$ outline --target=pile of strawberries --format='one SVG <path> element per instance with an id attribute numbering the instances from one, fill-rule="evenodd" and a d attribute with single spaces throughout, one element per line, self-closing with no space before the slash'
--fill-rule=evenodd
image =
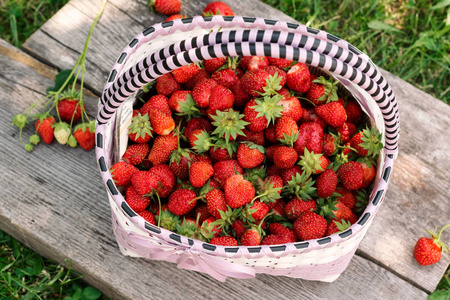
<path id="1" fill-rule="evenodd" d="M 307 65 L 290 60 L 256 56 L 209 59 L 200 64 L 189 64 L 162 76 L 141 91 L 128 131 L 129 144 L 121 160 L 110 167 L 112 177 L 123 193 L 129 206 L 148 222 L 189 237 L 220 245 L 235 246 L 273 245 L 319 238 L 344 230 L 355 223 L 367 204 L 370 185 L 376 176 L 376 159 L 382 146 L 381 135 L 376 128 L 367 126 L 367 118 L 357 102 L 349 97 L 345 99 L 338 94 L 337 82 L 323 76 L 316 77 Z"/>

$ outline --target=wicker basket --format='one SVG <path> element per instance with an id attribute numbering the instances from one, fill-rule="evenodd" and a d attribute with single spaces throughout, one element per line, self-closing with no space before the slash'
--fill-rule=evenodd
<path id="1" fill-rule="evenodd" d="M 111 208 L 114 233 L 123 254 L 133 256 L 176 263 L 178 267 L 207 273 L 223 282 L 227 277 L 250 278 L 259 273 L 288 276 L 312 280 L 333 281 L 344 271 L 371 223 L 386 193 L 394 161 L 397 155 L 397 144 L 399 133 L 399 118 L 396 100 L 390 87 L 377 68 L 365 54 L 346 42 L 328 33 L 301 25 L 259 18 L 214 16 L 210 17 L 197 17 L 156 24 L 137 35 L 125 48 L 111 71 L 99 104 L 96 135 L 96 152 L 100 172 L 107 189 Z M 160 76 L 184 65 L 216 57 L 254 55 L 286 58 L 302 62 L 326 72 L 340 81 L 341 85 L 350 92 L 370 118 L 371 123 L 383 134 L 384 148 L 378 159 L 378 171 L 369 204 L 357 222 L 345 231 L 319 239 L 272 246 L 248 247 L 244 246 L 230 247 L 213 245 L 185 237 L 148 223 L 128 206 L 111 177 L 110 166 L 121 158 L 127 144 L 127 127 L 130 122 L 134 100 L 139 89 Z"/>

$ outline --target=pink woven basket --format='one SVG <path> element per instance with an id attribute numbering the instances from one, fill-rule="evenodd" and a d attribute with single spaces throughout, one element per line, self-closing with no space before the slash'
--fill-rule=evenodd
<path id="1" fill-rule="evenodd" d="M 176 263 L 181 268 L 207 273 L 223 282 L 227 277 L 252 278 L 257 273 L 295 277 L 311 280 L 333 281 L 345 270 L 372 221 L 385 196 L 393 166 L 398 150 L 399 118 L 396 100 L 391 88 L 377 68 L 366 55 L 345 41 L 325 32 L 302 25 L 258 18 L 213 16 L 183 19 L 157 24 L 138 34 L 125 48 L 119 57 L 110 74 L 99 103 L 96 134 L 96 152 L 100 173 L 106 186 L 111 207 L 113 230 L 121 251 L 126 255 Z M 342 87 L 356 99 L 369 117 L 372 124 L 382 133 L 384 147 L 378 159 L 378 171 L 369 204 L 357 222 L 345 231 L 319 239 L 279 245 L 251 247 L 241 246 L 233 247 L 217 246 L 183 236 L 148 223 L 128 206 L 111 177 L 110 166 L 119 160 L 127 145 L 126 128 L 130 122 L 136 94 L 142 87 L 162 75 L 187 64 L 217 57 L 251 55 L 268 56 L 299 61 L 328 74 L 341 82 Z"/>

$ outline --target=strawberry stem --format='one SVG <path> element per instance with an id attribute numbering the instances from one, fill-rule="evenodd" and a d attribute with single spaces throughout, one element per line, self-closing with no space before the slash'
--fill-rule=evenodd
<path id="1" fill-rule="evenodd" d="M 159 208 L 159 212 L 158 217 L 159 215 L 157 226 L 160 227 L 161 213 L 162 213 L 161 208 L 161 201 L 159 196 L 158 193 L 155 193 L 157 197 Z"/>
<path id="2" fill-rule="evenodd" d="M 443 232 L 446 228 L 450 227 L 450 224 L 445 225 L 441 230 L 440 230 L 438 235 L 437 240 L 440 240 L 440 238 Z"/>

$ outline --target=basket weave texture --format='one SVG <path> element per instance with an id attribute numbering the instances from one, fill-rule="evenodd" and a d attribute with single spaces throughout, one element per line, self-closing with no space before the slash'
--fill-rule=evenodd
<path id="1" fill-rule="evenodd" d="M 176 263 L 181 268 L 207 273 L 223 282 L 227 277 L 250 278 L 259 273 L 288 276 L 312 280 L 333 281 L 345 270 L 372 221 L 385 196 L 394 162 L 398 152 L 399 116 L 397 105 L 393 92 L 379 70 L 366 55 L 345 41 L 325 32 L 302 25 L 260 18 L 214 16 L 210 17 L 196 17 L 157 24 L 141 32 L 126 46 L 113 67 L 99 102 L 96 135 L 96 152 L 100 173 L 107 189 L 111 209 L 113 230 L 121 251 L 126 255 Z M 128 206 L 111 177 L 110 166 L 119 159 L 127 140 L 120 136 L 120 125 L 131 119 L 131 111 L 136 93 L 140 88 L 164 74 L 187 64 L 217 57 L 251 55 L 268 56 L 299 61 L 325 72 L 336 79 L 358 102 L 370 118 L 371 123 L 382 133 L 384 147 L 378 159 L 378 172 L 368 205 L 358 221 L 345 231 L 321 239 L 271 246 L 247 247 L 243 246 L 231 247 L 213 245 L 185 237 L 148 223 Z"/>

